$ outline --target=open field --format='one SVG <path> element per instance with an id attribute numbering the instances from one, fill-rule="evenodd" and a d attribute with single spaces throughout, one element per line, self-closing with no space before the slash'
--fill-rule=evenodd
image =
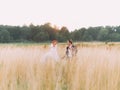
<path id="1" fill-rule="evenodd" d="M 109 44 L 101 43 L 77 43 L 78 49 L 78 53 L 76 57 L 74 57 L 72 61 L 61 60 L 58 62 L 56 62 L 52 60 L 49 60 L 43 64 L 42 59 L 44 55 L 48 50 L 48 44 L 44 45 L 38 44 L 20 44 L 22 45 L 16 44 L 0 44 L 0 90 L 120 90 L 120 43 L 107 43 Z M 61 58 L 64 55 L 65 49 L 65 44 L 59 44 L 58 47 L 58 51 Z"/>

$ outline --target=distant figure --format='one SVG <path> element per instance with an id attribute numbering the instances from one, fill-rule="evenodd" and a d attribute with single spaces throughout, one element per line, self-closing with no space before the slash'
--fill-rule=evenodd
<path id="1" fill-rule="evenodd" d="M 69 60 L 70 59 L 75 56 L 76 56 L 77 52 L 77 47 L 73 45 L 72 41 L 70 40 L 68 40 L 67 43 L 66 51 L 66 55 L 64 57 L 66 56 Z"/>
<path id="2" fill-rule="evenodd" d="M 57 50 L 57 40 L 54 40 L 51 42 L 50 49 L 45 55 L 45 60 L 51 59 L 57 61 L 59 60 L 59 58 Z"/>

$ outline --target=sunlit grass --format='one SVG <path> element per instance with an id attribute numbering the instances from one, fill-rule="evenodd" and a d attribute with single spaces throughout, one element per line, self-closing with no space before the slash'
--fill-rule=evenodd
<path id="1" fill-rule="evenodd" d="M 48 49 L 48 45 L 44 46 L 44 45 L 24 45 L 20 46 L 16 45 L 1 45 L 0 48 L 0 90 L 120 90 L 120 48 L 119 44 L 114 44 L 114 43 L 110 45 L 108 44 L 90 44 L 85 43 L 85 45 L 83 44 L 77 44 L 78 46 L 78 53 L 76 57 L 71 61 L 66 61 L 64 58 L 62 61 L 62 59 L 58 62 L 52 61 L 54 60 L 49 60 L 43 63 L 42 59 L 44 55 L 47 51 Z M 61 57 L 64 55 L 65 47 L 65 45 L 61 44 L 63 45 L 58 45 L 58 50 Z"/>

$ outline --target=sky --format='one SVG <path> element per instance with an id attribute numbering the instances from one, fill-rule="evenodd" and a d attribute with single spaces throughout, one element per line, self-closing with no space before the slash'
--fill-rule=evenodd
<path id="1" fill-rule="evenodd" d="M 35 25 L 40 25 L 49 22 L 53 24 L 53 25 L 57 25 L 60 29 L 61 26 L 66 26 L 70 31 L 81 28 L 81 27 L 98 26 L 103 26 L 110 25 L 115 26 L 120 25 L 120 13 L 119 8 L 120 10 L 119 0 L 0 0 L 0 24 L 5 25 L 21 25 L 19 26 L 25 25 L 29 25 L 32 23 Z"/>

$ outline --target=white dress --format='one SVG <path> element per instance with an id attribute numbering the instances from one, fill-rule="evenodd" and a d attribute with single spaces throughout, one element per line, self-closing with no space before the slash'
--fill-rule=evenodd
<path id="1" fill-rule="evenodd" d="M 53 44 L 50 45 L 50 50 L 46 53 L 44 57 L 45 57 L 45 60 L 51 59 L 57 61 L 59 60 L 59 58 L 57 50 L 57 45 L 53 46 Z"/>

